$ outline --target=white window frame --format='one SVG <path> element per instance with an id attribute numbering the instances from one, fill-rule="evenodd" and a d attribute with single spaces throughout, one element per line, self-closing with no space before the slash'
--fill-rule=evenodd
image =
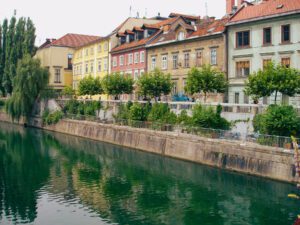
<path id="1" fill-rule="evenodd" d="M 178 35 L 177 39 L 180 41 L 185 40 L 185 32 L 181 31 L 178 33 Z"/>
<path id="2" fill-rule="evenodd" d="M 120 66 L 123 66 L 124 64 L 124 55 L 120 55 L 122 56 L 119 56 L 119 60 L 120 62 L 119 61 Z"/>
<path id="3" fill-rule="evenodd" d="M 140 62 L 143 63 L 145 62 L 145 53 L 146 52 L 142 51 L 140 53 Z"/>
<path id="4" fill-rule="evenodd" d="M 153 71 L 156 67 L 156 56 L 152 56 L 151 59 L 151 68 Z"/>
<path id="5" fill-rule="evenodd" d="M 94 71 L 94 62 L 92 60 L 90 63 L 90 70 L 92 74 Z"/>
<path id="6" fill-rule="evenodd" d="M 132 65 L 133 63 L 133 54 L 131 53 L 129 54 L 128 55 L 128 65 Z"/>
<path id="7" fill-rule="evenodd" d="M 98 69 L 97 67 L 99 73 L 100 71 L 101 73 L 102 67 L 102 61 L 100 60 L 98 60 Z"/>
<path id="8" fill-rule="evenodd" d="M 106 58 L 105 57 L 103 65 L 104 69 L 104 71 L 107 71 L 108 69 L 108 59 Z"/>
<path id="9" fill-rule="evenodd" d="M 117 57 L 115 55 L 113 58 L 113 67 L 117 67 Z"/>
<path id="10" fill-rule="evenodd" d="M 55 68 L 54 79 L 54 83 L 61 83 L 61 68 Z"/>
<path id="11" fill-rule="evenodd" d="M 215 48 L 211 48 L 210 53 L 210 61 L 211 65 L 217 65 L 217 49 Z"/>
<path id="12" fill-rule="evenodd" d="M 135 64 L 138 64 L 139 62 L 139 52 L 135 52 L 137 53 L 134 53 L 134 60 Z"/>
<path id="13" fill-rule="evenodd" d="M 168 56 L 167 55 L 163 55 L 162 58 L 162 70 L 167 70 L 168 68 Z"/>

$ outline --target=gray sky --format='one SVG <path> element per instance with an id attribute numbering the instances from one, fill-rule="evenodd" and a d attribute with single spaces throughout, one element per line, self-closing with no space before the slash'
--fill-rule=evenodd
<path id="1" fill-rule="evenodd" d="M 46 38 L 58 38 L 67 33 L 74 33 L 95 35 L 104 36 L 110 32 L 129 16 L 130 4 L 132 7 L 132 16 L 136 16 L 138 11 L 141 17 L 145 15 L 146 8 L 148 17 L 157 15 L 159 11 L 162 16 L 168 16 L 170 12 L 174 12 L 204 16 L 206 15 L 206 10 L 205 3 L 207 2 L 208 16 L 215 16 L 219 18 L 225 15 L 225 4 L 226 0 L 110 0 L 106 1 L 100 0 L 85 0 L 83 1 L 69 0 L 0 0 L 0 18 L 1 24 L 4 17 L 10 18 L 13 14 L 15 8 L 17 11 L 17 16 L 31 17 L 37 29 L 37 45 L 43 43 Z"/>

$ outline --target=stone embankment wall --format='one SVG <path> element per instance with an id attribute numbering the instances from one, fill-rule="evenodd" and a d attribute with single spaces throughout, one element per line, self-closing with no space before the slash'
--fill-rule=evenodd
<path id="1" fill-rule="evenodd" d="M 43 129 L 77 136 L 115 144 L 161 155 L 203 164 L 220 168 L 274 179 L 289 182 L 298 182 L 295 176 L 293 160 L 293 153 L 280 149 L 248 143 L 241 143 L 237 141 L 218 140 L 199 137 L 187 134 L 181 134 L 169 132 L 163 132 L 112 125 L 101 124 L 85 121 L 62 120 L 57 124 L 45 127 Z M 41 128 L 39 119 L 32 119 L 31 125 Z M 0 112 L 0 121 L 9 121 L 8 116 Z"/>

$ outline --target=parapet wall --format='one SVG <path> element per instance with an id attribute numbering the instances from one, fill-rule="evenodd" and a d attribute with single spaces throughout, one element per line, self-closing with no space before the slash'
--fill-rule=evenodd
<path id="1" fill-rule="evenodd" d="M 289 182 L 296 182 L 293 160 L 293 154 L 289 151 L 272 147 L 262 146 L 256 144 L 246 143 L 241 143 L 237 141 L 219 140 L 204 138 L 188 134 L 181 134 L 170 132 L 164 132 L 113 125 L 99 124 L 94 122 L 70 120 L 64 119 L 57 124 L 45 127 L 43 129 L 77 136 L 119 145 L 161 155 L 208 165 L 220 168 L 269 178 Z M 30 124 L 41 129 L 41 127 L 39 119 L 33 119 Z M 6 114 L 0 113 L 0 121 L 9 121 Z"/>

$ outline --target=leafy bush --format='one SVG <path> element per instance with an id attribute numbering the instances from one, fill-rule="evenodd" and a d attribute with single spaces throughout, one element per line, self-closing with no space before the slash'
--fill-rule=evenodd
<path id="1" fill-rule="evenodd" d="M 98 101 L 92 101 L 82 102 L 75 100 L 69 100 L 66 104 L 64 108 L 64 112 L 70 114 L 76 115 L 80 115 L 95 116 L 97 110 L 101 109 L 101 103 Z"/>
<path id="2" fill-rule="evenodd" d="M 182 110 L 178 116 L 177 119 L 177 123 L 183 125 L 190 125 L 191 123 L 191 117 L 189 117 L 187 112 L 186 110 Z"/>
<path id="3" fill-rule="evenodd" d="M 47 110 L 45 110 L 42 116 L 43 122 L 45 124 L 49 125 L 58 123 L 63 117 L 64 113 L 60 111 L 56 111 L 53 113 L 49 113 L 49 111 Z"/>
<path id="4" fill-rule="evenodd" d="M 258 131 L 263 134 L 282 136 L 299 135 L 300 133 L 300 119 L 295 109 L 291 106 L 286 106 L 272 105 L 262 114 L 256 115 L 253 121 L 253 124 L 255 131 Z"/>
<path id="5" fill-rule="evenodd" d="M 5 100 L 0 100 L 0 108 L 4 106 L 5 106 Z"/>
<path id="6" fill-rule="evenodd" d="M 155 103 L 152 107 L 152 108 L 148 116 L 148 121 L 154 122 L 158 122 L 170 124 L 175 124 L 177 121 L 177 117 L 175 113 L 171 112 L 171 111 L 167 104 L 157 103 Z"/>
<path id="7" fill-rule="evenodd" d="M 221 113 L 222 109 L 219 107 L 217 107 L 217 110 L 214 110 L 213 107 L 205 107 L 201 105 L 196 105 L 193 109 L 192 113 L 191 124 L 191 125 L 206 128 L 216 129 L 229 130 L 231 126 L 230 122 L 229 122 L 225 119 L 221 117 Z"/>

